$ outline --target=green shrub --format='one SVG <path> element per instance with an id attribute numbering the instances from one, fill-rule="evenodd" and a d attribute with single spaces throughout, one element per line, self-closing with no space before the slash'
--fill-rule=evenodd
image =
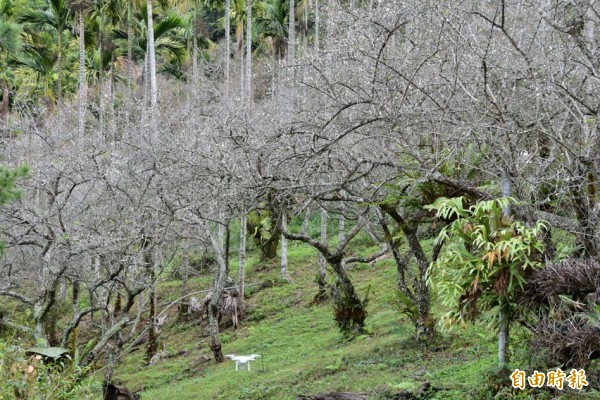
<path id="1" fill-rule="evenodd" d="M 82 380 L 89 371 L 80 367 L 68 357 L 52 362 L 43 360 L 41 355 L 26 356 L 24 349 L 15 345 L 10 342 L 0 341 L 0 383 L 0 399 L 32 400 L 43 399 L 52 399 L 63 400 L 91 398 L 89 388 L 84 387 Z"/>

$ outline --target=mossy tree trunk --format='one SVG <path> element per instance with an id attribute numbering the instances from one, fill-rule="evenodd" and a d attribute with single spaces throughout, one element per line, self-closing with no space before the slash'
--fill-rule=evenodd
<path id="1" fill-rule="evenodd" d="M 185 239 L 183 243 L 183 256 L 181 274 L 181 279 L 182 283 L 181 290 L 181 296 L 182 300 L 179 305 L 179 318 L 185 318 L 188 312 L 189 299 L 187 299 L 188 290 L 187 286 L 189 277 L 189 263 L 190 249 L 189 240 Z"/>
<path id="2" fill-rule="evenodd" d="M 279 242 L 281 234 L 281 231 L 278 226 L 279 214 L 273 210 L 253 210 L 247 219 L 247 231 L 251 233 L 253 239 L 255 244 L 261 251 L 260 261 L 263 263 L 277 259 L 277 251 L 279 247 Z M 263 220 L 268 220 L 268 223 L 264 223 Z"/>
<path id="3" fill-rule="evenodd" d="M 360 299 L 344 267 L 344 260 L 345 250 L 350 241 L 359 233 L 362 228 L 361 224 L 357 223 L 354 227 L 337 246 L 332 252 L 326 244 L 309 236 L 303 232 L 298 234 L 289 232 L 286 228 L 283 232 L 287 239 L 298 240 L 309 244 L 319 251 L 326 261 L 334 275 L 335 280 L 331 288 L 334 305 L 335 319 L 342 332 L 356 334 L 360 334 L 363 330 L 367 316 L 366 305 L 366 301 Z M 381 253 L 364 259 L 356 257 L 347 259 L 347 262 L 370 262 L 375 258 L 381 256 Z"/>
<path id="4" fill-rule="evenodd" d="M 318 292 L 314 300 L 315 302 L 324 301 L 327 297 L 327 282 L 326 267 L 327 261 L 322 254 L 319 258 L 318 277 L 317 275 Z M 321 213 L 321 242 L 325 247 L 327 244 L 327 232 L 328 216 L 326 210 L 322 208 Z"/>
<path id="5" fill-rule="evenodd" d="M 277 258 L 277 252 L 279 245 L 279 233 L 273 233 L 271 237 L 265 241 L 261 241 L 260 247 L 261 251 L 261 262 L 265 262 L 273 260 Z"/>
<path id="6" fill-rule="evenodd" d="M 219 303 L 223 290 L 225 286 L 229 271 L 229 251 L 230 233 L 229 224 L 227 220 L 220 228 L 219 238 L 215 239 L 211 233 L 210 238 L 217 259 L 218 265 L 214 282 L 211 298 L 208 305 L 209 317 L 210 341 L 210 347 L 216 362 L 220 363 L 225 360 L 222 350 L 222 346 L 219 339 L 219 328 L 218 323 Z M 222 229 L 226 230 L 223 236 Z"/>
<path id="7" fill-rule="evenodd" d="M 146 265 L 149 270 L 150 277 L 153 282 L 149 291 L 149 304 L 150 308 L 149 313 L 149 317 L 150 325 L 148 335 L 148 342 L 146 352 L 146 360 L 148 363 L 157 352 L 159 347 L 156 306 L 157 304 L 157 299 L 154 266 L 154 258 L 151 254 L 152 250 L 149 250 L 145 255 L 145 259 Z"/>
<path id="8" fill-rule="evenodd" d="M 363 332 L 365 321 L 367 314 L 364 302 L 359 298 L 349 277 L 342 265 L 341 261 L 341 257 L 331 257 L 327 260 L 333 271 L 335 276 L 335 281 L 331 288 L 332 295 L 334 302 L 335 319 L 340 329 L 344 332 L 359 334 Z"/>
<path id="9" fill-rule="evenodd" d="M 392 250 L 398 273 L 398 289 L 414 306 L 415 312 L 411 312 L 411 318 L 415 326 L 416 338 L 428 340 L 435 335 L 435 322 L 431 315 L 431 296 L 426 277 L 430 262 L 419 240 L 417 233 L 418 226 L 406 220 L 398 211 L 395 205 L 386 204 L 380 206 L 380 210 L 390 216 L 404 236 L 410 250 L 409 257 L 401 257 L 399 252 L 397 243 L 394 239 L 390 229 L 385 221 L 384 214 L 379 213 L 380 224 L 388 241 L 388 245 Z M 437 243 L 431 253 L 432 262 L 436 260 L 441 249 L 442 243 Z M 411 255 L 416 259 L 417 266 L 416 271 L 412 269 L 408 262 Z M 412 288 L 408 283 L 412 281 Z"/>

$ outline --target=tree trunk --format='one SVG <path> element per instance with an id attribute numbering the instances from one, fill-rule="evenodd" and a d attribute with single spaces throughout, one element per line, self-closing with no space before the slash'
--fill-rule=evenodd
<path id="1" fill-rule="evenodd" d="M 290 0 L 289 4 L 288 33 L 288 48 L 287 52 L 288 60 L 288 64 L 290 65 L 294 62 L 295 58 L 295 39 L 296 41 L 295 34 L 295 0 Z"/>
<path id="2" fill-rule="evenodd" d="M 303 10 L 303 20 L 302 41 L 302 45 L 303 51 L 305 54 L 308 48 L 308 7 L 304 7 Z"/>
<path id="3" fill-rule="evenodd" d="M 352 333 L 358 333 L 362 332 L 367 314 L 365 307 L 367 305 L 358 297 L 347 273 L 342 266 L 342 261 L 345 249 L 350 241 L 359 233 L 363 225 L 358 222 L 342 243 L 338 244 L 333 254 L 323 242 L 314 239 L 306 234 L 306 226 L 304 226 L 301 234 L 297 234 L 282 230 L 287 239 L 299 240 L 309 244 L 318 250 L 323 255 L 330 266 L 335 277 L 335 281 L 331 288 L 334 301 L 335 319 L 343 332 Z"/>
<path id="4" fill-rule="evenodd" d="M 241 100 L 245 98 L 245 82 L 244 78 L 245 72 L 244 54 L 243 41 L 243 37 L 242 35 L 241 42 L 242 40 L 241 46 L 239 51 L 240 55 L 240 94 Z"/>
<path id="5" fill-rule="evenodd" d="M 182 299 L 186 297 L 188 293 L 187 287 L 189 276 L 189 257 L 190 253 L 189 242 L 186 238 L 183 243 L 183 255 L 181 277 L 182 281 L 181 292 L 181 297 Z M 182 300 L 179 309 L 179 313 L 181 317 L 187 314 L 187 308 L 188 300 Z"/>
<path id="6" fill-rule="evenodd" d="M 2 96 L 3 94 L 2 102 L 0 102 L 0 121 L 6 121 L 8 115 L 9 109 L 9 93 L 8 86 L 6 80 L 7 79 L 1 79 L 0 82 L 2 89 Z"/>
<path id="7" fill-rule="evenodd" d="M 144 109 L 148 106 L 149 102 L 149 80 L 150 82 L 149 73 L 149 56 L 147 51 L 144 58 L 144 70 L 143 77 L 144 75 L 143 84 L 144 88 L 143 89 L 143 105 Z M 141 114 L 144 115 L 146 114 Z"/>
<path id="8" fill-rule="evenodd" d="M 147 49 L 149 64 L 150 93 L 150 99 L 151 109 L 154 110 L 156 106 L 157 102 L 157 83 L 154 38 L 153 25 L 153 17 L 152 13 L 153 1 L 151 0 L 147 0 L 147 9 L 148 29 L 147 27 L 148 35 L 148 42 Z"/>
<path id="9" fill-rule="evenodd" d="M 129 103 L 131 100 L 131 83 L 133 75 L 133 61 L 132 57 L 134 33 L 133 27 L 132 6 L 132 1 L 134 0 L 129 0 L 127 4 L 128 5 L 127 16 L 127 64 L 128 68 L 127 79 L 127 99 Z"/>
<path id="10" fill-rule="evenodd" d="M 83 360 L 81 363 L 82 366 L 86 366 L 91 364 L 97 357 L 102 350 L 107 344 L 110 339 L 119 332 L 130 322 L 129 317 L 125 316 L 119 322 L 114 325 L 105 333 L 94 347 Z"/>
<path id="11" fill-rule="evenodd" d="M 345 270 L 342 266 L 340 260 L 329 260 L 329 263 L 335 275 L 335 281 L 332 287 L 332 294 L 334 301 L 335 320 L 342 331 L 357 334 L 362 333 L 367 315 L 364 303 L 358 297 L 352 284 Z"/>
<path id="12" fill-rule="evenodd" d="M 149 292 L 149 303 L 150 307 L 149 314 L 149 323 L 150 325 L 148 333 L 148 342 L 147 346 L 145 359 L 148 364 L 152 358 L 157 352 L 159 347 L 157 330 L 156 321 L 156 287 L 154 283 Z"/>
<path id="13" fill-rule="evenodd" d="M 501 305 L 499 313 L 498 353 L 498 363 L 500 368 L 505 368 L 508 362 L 509 325 L 510 321 L 509 308 L 508 302 L 504 301 Z M 503 173 L 502 188 L 502 197 L 508 197 L 512 196 L 512 180 L 509 172 L 505 170 Z M 503 210 L 504 216 L 508 218 L 511 214 L 511 209 L 509 204 Z"/>
<path id="14" fill-rule="evenodd" d="M 277 258 L 277 252 L 279 245 L 281 230 L 277 224 L 279 216 L 275 210 L 271 209 L 268 214 L 260 214 L 258 218 L 270 218 L 271 232 L 266 240 L 263 238 L 264 234 L 263 229 L 260 223 L 255 224 L 251 223 L 247 223 L 248 231 L 252 232 L 252 236 L 257 247 L 259 247 L 261 252 L 260 260 L 262 264 L 273 260 Z"/>
<path id="15" fill-rule="evenodd" d="M 247 214 L 243 212 L 240 223 L 240 234 L 239 257 L 239 281 L 240 303 L 240 308 L 243 314 L 245 308 L 244 304 L 245 286 L 245 273 L 246 251 L 246 234 Z"/>
<path id="16" fill-rule="evenodd" d="M 229 271 L 229 245 L 230 233 L 228 222 L 225 226 L 225 242 L 215 239 L 211 233 L 210 238 L 217 260 L 218 266 L 213 284 L 213 288 L 211 298 L 208 305 L 209 316 L 210 342 L 210 347 L 216 362 L 220 363 L 224 361 L 222 349 L 218 334 L 219 333 L 218 318 L 219 303 L 226 281 Z M 219 237 L 223 236 L 219 233 Z"/>
<path id="17" fill-rule="evenodd" d="M 251 53 L 252 49 L 252 0 L 246 0 L 246 12 L 247 24 L 246 31 L 247 35 L 246 40 L 246 88 L 245 92 L 248 99 L 251 103 L 253 97 L 252 92 L 251 80 L 252 76 L 252 57 Z"/>
<path id="18" fill-rule="evenodd" d="M 192 87 L 195 94 L 196 90 L 198 76 L 198 43 L 197 20 L 197 16 L 198 0 L 196 0 L 194 6 L 193 23 L 193 27 L 192 32 L 193 30 L 192 41 L 193 39 L 192 48 Z"/>
<path id="19" fill-rule="evenodd" d="M 43 305 L 39 303 L 35 303 L 33 308 L 34 330 L 34 341 L 36 346 L 42 345 L 45 342 L 47 342 L 44 334 L 43 321 Z"/>
<path id="20" fill-rule="evenodd" d="M 34 334 L 35 346 L 47 346 L 50 338 L 48 334 L 49 333 L 54 337 L 55 332 L 47 332 L 44 326 L 44 322 L 47 322 L 48 312 L 54 304 L 56 299 L 56 291 L 58 282 L 55 278 L 51 283 L 45 298 L 38 301 L 33 304 Z M 57 321 L 49 321 L 55 325 Z M 52 326 L 50 330 L 53 330 Z"/>
<path id="21" fill-rule="evenodd" d="M 381 205 L 381 210 L 385 212 L 396 222 L 406 239 L 409 248 L 417 263 L 417 275 L 414 280 L 413 287 L 414 294 L 410 301 L 415 301 L 418 314 L 415 323 L 416 333 L 417 339 L 424 338 L 428 339 L 432 337 L 435 331 L 435 325 L 430 313 L 431 303 L 431 296 L 426 277 L 430 262 L 421 245 L 417 233 L 417 227 L 412 226 L 406 222 L 393 205 Z M 399 273 L 399 284 L 405 284 L 403 274 L 408 271 L 405 265 L 402 263 L 397 266 Z M 399 263 L 400 259 L 395 257 L 395 261 Z"/>
<path id="22" fill-rule="evenodd" d="M 335 43 L 333 35 L 334 30 L 333 17 L 334 11 L 335 13 L 334 6 L 334 2 L 329 0 L 326 4 L 326 15 L 325 28 L 326 30 L 324 47 L 327 51 L 331 51 L 334 47 Z"/>
<path id="23" fill-rule="evenodd" d="M 84 30 L 85 28 L 83 11 L 79 11 L 79 16 L 79 82 L 80 86 L 79 95 L 79 138 L 80 146 L 83 147 L 84 143 L 84 134 L 85 112 L 85 53 Z"/>
<path id="24" fill-rule="evenodd" d="M 501 305 L 499 313 L 499 322 L 498 345 L 498 362 L 499 368 L 506 368 L 508 361 L 508 354 L 509 332 L 509 320 L 510 322 L 509 308 L 507 302 Z"/>
<path id="25" fill-rule="evenodd" d="M 345 232 L 345 219 L 343 215 L 340 215 L 338 219 L 338 243 L 340 243 L 344 240 Z M 345 268 L 345 266 L 343 260 L 342 261 L 342 267 Z"/>
<path id="26" fill-rule="evenodd" d="M 422 339 L 428 339 L 432 338 L 435 332 L 435 323 L 431 315 L 431 297 L 429 288 L 427 284 L 427 271 L 430 265 L 424 253 L 422 254 L 426 258 L 417 259 L 419 277 L 418 282 L 415 282 L 416 288 L 415 288 L 417 300 L 418 316 L 416 327 L 418 340 Z"/>
<path id="27" fill-rule="evenodd" d="M 326 265 L 327 261 L 323 255 L 319 256 L 318 276 L 317 280 L 318 286 L 318 292 L 315 298 L 315 301 L 321 301 L 327 298 L 327 284 Z M 327 230 L 328 218 L 327 213 L 325 209 L 321 209 L 321 235 L 320 239 L 321 243 L 325 246 L 327 245 Z"/>
<path id="28" fill-rule="evenodd" d="M 100 135 L 103 136 L 104 132 L 104 112 L 103 89 L 104 82 L 103 71 L 103 40 L 102 31 L 103 27 L 102 18 L 102 12 L 99 16 L 98 39 L 98 50 L 99 54 L 98 71 L 98 99 L 99 115 Z"/>
<path id="29" fill-rule="evenodd" d="M 315 30 L 314 43 L 314 47 L 315 55 L 318 53 L 319 49 L 319 37 L 320 21 L 319 4 L 319 0 L 315 0 Z"/>
<path id="30" fill-rule="evenodd" d="M 230 25 L 230 0 L 226 0 L 225 7 L 225 39 L 226 43 L 225 60 L 225 83 L 226 87 L 225 88 L 226 98 L 229 99 L 229 88 L 230 84 L 229 80 L 230 76 L 230 41 L 231 40 L 230 35 L 231 26 Z"/>
<path id="31" fill-rule="evenodd" d="M 57 103 L 61 103 L 62 99 L 62 33 L 59 26 L 57 34 L 57 58 L 56 62 L 57 76 Z"/>
<path id="32" fill-rule="evenodd" d="M 287 240 L 282 232 L 281 237 L 281 277 L 285 280 L 290 281 L 288 270 L 288 247 Z M 286 211 L 282 211 L 281 218 L 282 229 L 287 231 L 287 216 L 285 212 Z"/>
<path id="33" fill-rule="evenodd" d="M 153 249 L 149 249 L 145 255 L 145 263 L 149 273 L 152 284 L 149 293 L 149 304 L 150 308 L 148 317 L 150 324 L 148 336 L 148 342 L 146 352 L 146 362 L 149 363 L 152 358 L 157 352 L 159 347 L 157 321 L 157 314 L 156 310 L 157 304 L 155 265 L 154 266 L 155 260 L 152 254 Z"/>
<path id="34" fill-rule="evenodd" d="M 217 304 L 218 300 L 214 303 L 211 298 L 211 302 L 209 304 L 209 327 L 211 339 L 210 344 L 210 348 L 217 363 L 221 363 L 225 361 L 224 356 L 222 350 L 222 346 L 220 343 L 218 333 L 219 333 L 218 320 L 218 306 Z M 214 291 L 212 296 L 216 298 Z"/>
<path id="35" fill-rule="evenodd" d="M 265 262 L 273 260 L 277 257 L 277 251 L 279 244 L 279 232 L 274 232 L 271 238 L 264 242 L 261 246 L 261 262 Z"/>
<path id="36" fill-rule="evenodd" d="M 109 91 L 108 97 L 109 101 L 109 135 L 106 137 L 112 137 L 114 141 L 117 137 L 116 135 L 115 116 L 115 111 L 114 104 L 115 106 L 114 98 L 114 94 L 116 89 L 116 85 L 114 77 L 114 69 L 116 58 L 116 53 L 112 51 L 111 60 L 111 66 L 109 70 L 109 83 L 108 87 Z"/>

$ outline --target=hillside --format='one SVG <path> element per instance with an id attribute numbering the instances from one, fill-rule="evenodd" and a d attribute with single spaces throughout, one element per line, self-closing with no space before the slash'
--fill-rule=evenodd
<path id="1" fill-rule="evenodd" d="M 148 399 L 508 399 L 595 398 L 600 387 L 600 46 L 600 1 L 328 0 L 184 0 L 180 1 L 68 0 L 0 0 L 0 400 L 96 400 L 119 384 Z M 230 354 L 260 354 L 250 370 L 235 371 Z M 227 312 L 241 315 L 241 324 L 228 322 Z"/>
<path id="2" fill-rule="evenodd" d="M 170 356 L 155 365 L 145 366 L 142 350 L 125 357 L 115 373 L 115 378 L 133 390 L 144 388 L 142 399 L 297 399 L 299 395 L 312 395 L 333 392 L 354 392 L 366 394 L 371 399 L 414 398 L 397 396 L 424 393 L 423 399 L 477 399 L 487 397 L 486 384 L 497 389 L 500 379 L 485 376 L 492 374 L 496 367 L 497 338 L 494 332 L 481 325 L 470 326 L 452 333 L 443 333 L 432 343 L 418 343 L 413 338 L 414 328 L 398 311 L 395 285 L 396 273 L 391 260 L 383 260 L 371 265 L 364 264 L 353 267 L 351 274 L 361 295 L 369 293 L 367 333 L 350 341 L 341 334 L 334 323 L 331 302 L 317 305 L 310 305 L 318 288 L 314 281 L 317 259 L 315 252 L 303 244 L 294 243 L 290 247 L 291 283 L 281 282 L 277 265 L 260 266 L 256 254 L 249 261 L 248 283 L 256 285 L 268 281 L 273 281 L 275 286 L 256 291 L 257 286 L 248 287 L 248 316 L 239 329 L 225 328 L 221 333 L 224 354 L 246 354 L 257 353 L 263 356 L 251 365 L 251 371 L 236 371 L 232 361 L 217 365 L 212 360 L 206 337 L 196 321 L 184 323 L 173 322 L 176 318 L 174 306 L 171 321 L 161 334 L 160 339 Z M 536 368 L 534 359 L 530 361 L 516 331 L 513 342 L 513 365 L 526 370 Z M 595 395 L 579 396 L 568 388 L 562 396 L 554 397 L 546 393 L 530 394 L 519 397 L 518 391 L 507 390 L 496 398 L 600 398 Z M 166 304 L 176 297 L 180 282 L 167 280 L 160 287 L 160 302 Z M 203 276 L 193 280 L 193 291 L 210 287 L 210 276 Z M 432 390 L 424 392 L 422 388 L 428 381 Z"/>

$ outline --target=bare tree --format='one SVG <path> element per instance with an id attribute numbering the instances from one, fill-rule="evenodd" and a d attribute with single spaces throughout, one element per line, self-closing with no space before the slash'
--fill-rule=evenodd
<path id="1" fill-rule="evenodd" d="M 358 221 L 351 231 L 347 234 L 344 240 L 337 245 L 334 249 L 330 249 L 327 244 L 311 237 L 305 232 L 295 233 L 282 229 L 283 234 L 289 239 L 302 241 L 312 246 L 320 252 L 331 268 L 335 278 L 334 282 L 331 288 L 332 294 L 335 304 L 335 318 L 341 330 L 346 332 L 357 333 L 362 333 L 367 315 L 366 307 L 367 299 L 362 299 L 358 296 L 346 270 L 342 267 L 342 263 L 347 264 L 355 262 L 369 262 L 381 256 L 385 251 L 364 258 L 356 257 L 346 257 L 347 247 L 351 240 L 360 232 L 363 227 L 363 222 Z"/>

